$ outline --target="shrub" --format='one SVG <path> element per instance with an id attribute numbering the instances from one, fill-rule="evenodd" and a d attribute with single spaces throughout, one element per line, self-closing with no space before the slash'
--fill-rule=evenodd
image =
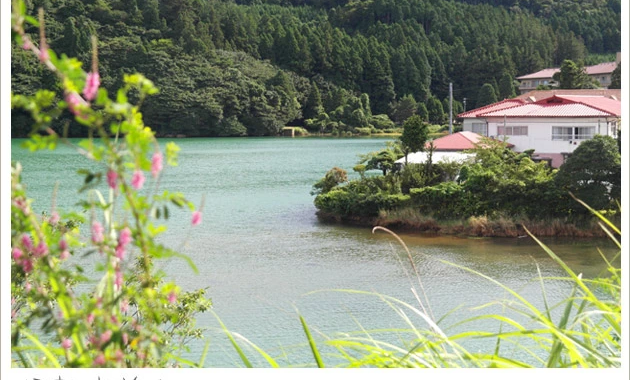
<path id="1" fill-rule="evenodd" d="M 154 191 L 150 197 L 140 192 L 149 174 L 155 190 L 163 169 L 163 159 L 168 166 L 176 166 L 178 146 L 169 142 L 162 152 L 151 129 L 144 125 L 138 108 L 144 98 L 158 92 L 151 82 L 141 75 L 124 75 L 123 86 L 112 101 L 105 89 L 101 88 L 96 60 L 95 38 L 92 70 L 87 74 L 81 70 L 81 63 L 73 58 L 59 57 L 47 47 L 44 30 L 44 14 L 40 9 L 40 39 L 38 48 L 24 32 L 24 22 L 36 23 L 24 14 L 24 3 L 16 1 L 12 10 L 13 30 L 17 43 L 37 55 L 42 63 L 59 77 L 64 101 L 54 102 L 55 92 L 41 90 L 31 96 L 12 94 L 12 107 L 28 110 L 35 122 L 35 129 L 25 145 L 31 150 L 52 149 L 66 136 L 58 136 L 50 127 L 50 123 L 65 110 L 69 111 L 77 122 L 89 131 L 90 138 L 75 145 L 70 141 L 63 141 L 77 150 L 77 157 L 94 161 L 100 168 L 95 172 L 83 172 L 85 179 L 80 201 L 89 217 L 90 230 L 83 239 L 76 229 L 67 228 L 86 219 L 80 214 L 61 214 L 55 209 L 40 218 L 34 214 L 21 179 L 21 165 L 14 162 L 11 171 L 11 313 L 11 341 L 13 365 L 55 367 L 162 367 L 177 364 L 178 350 L 186 350 L 189 339 L 201 337 L 201 330 L 194 328 L 193 314 L 207 310 L 211 305 L 203 290 L 184 292 L 173 282 L 167 282 L 154 263 L 158 259 L 184 256 L 158 243 L 157 238 L 166 228 L 163 222 L 171 206 L 190 209 L 193 226 L 201 223 L 201 212 L 180 193 Z M 97 278 L 88 280 L 82 267 L 69 265 L 66 259 L 78 253 L 91 256 Z M 107 182 L 109 195 L 104 196 L 94 188 L 101 179 Z M 137 103 L 127 101 L 132 94 Z"/>

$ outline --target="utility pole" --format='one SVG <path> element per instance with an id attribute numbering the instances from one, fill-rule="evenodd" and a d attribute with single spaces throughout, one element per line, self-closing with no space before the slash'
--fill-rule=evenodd
<path id="1" fill-rule="evenodd" d="M 453 89 L 452 82 L 450 82 L 449 85 L 449 134 L 453 134 L 453 114 L 452 109 L 453 109 L 452 105 L 453 101 Z"/>
<path id="2" fill-rule="evenodd" d="M 464 112 L 466 112 L 466 103 L 467 99 L 465 96 L 463 99 L 463 104 Z"/>

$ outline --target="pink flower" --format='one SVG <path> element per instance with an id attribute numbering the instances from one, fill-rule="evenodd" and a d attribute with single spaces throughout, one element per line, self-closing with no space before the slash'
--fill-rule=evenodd
<path id="1" fill-rule="evenodd" d="M 124 345 L 127 345 L 128 343 L 128 335 L 127 333 L 123 333 L 122 336 L 122 340 Z"/>
<path id="2" fill-rule="evenodd" d="M 93 366 L 101 366 L 105 364 L 106 362 L 106 360 L 104 354 L 100 353 L 94 360 L 93 362 Z"/>
<path id="3" fill-rule="evenodd" d="M 47 245 L 43 242 L 40 242 L 35 249 L 34 248 L 33 255 L 36 257 L 42 257 L 48 254 L 48 249 Z"/>
<path id="4" fill-rule="evenodd" d="M 200 211 L 194 211 L 192 215 L 192 225 L 195 226 L 200 224 L 202 220 L 202 215 Z"/>
<path id="5" fill-rule="evenodd" d="M 61 345 L 63 348 L 67 350 L 71 348 L 72 346 L 72 341 L 70 339 L 66 338 L 62 341 Z"/>
<path id="6" fill-rule="evenodd" d="M 163 168 L 163 158 L 161 153 L 159 152 L 155 152 L 152 158 L 151 171 L 152 177 L 156 178 L 159 173 Z"/>
<path id="7" fill-rule="evenodd" d="M 120 309 L 122 313 L 126 313 L 127 312 L 129 307 L 129 303 L 128 300 L 124 299 L 121 301 L 120 308 Z"/>
<path id="8" fill-rule="evenodd" d="M 115 273 L 115 284 L 114 282 L 115 287 L 117 290 L 121 289 L 123 282 L 123 276 L 122 271 L 118 269 Z"/>
<path id="9" fill-rule="evenodd" d="M 108 330 L 101 334 L 100 339 L 100 343 L 101 345 L 107 343 L 111 338 L 112 334 L 113 334 L 111 330 Z"/>
<path id="10" fill-rule="evenodd" d="M 116 257 L 120 259 L 120 260 L 124 259 L 126 246 L 132 241 L 131 233 L 130 228 L 126 227 L 120 232 L 119 241 L 115 251 Z"/>
<path id="11" fill-rule="evenodd" d="M 27 273 L 31 272 L 33 269 L 33 262 L 29 259 L 25 259 L 27 260 L 23 260 L 21 264 L 24 272 Z M 30 284 L 27 283 L 27 289 L 25 290 L 29 291 L 30 289 Z"/>
<path id="12" fill-rule="evenodd" d="M 29 235 L 23 234 L 21 240 L 22 244 L 27 251 L 32 251 L 33 249 L 33 244 L 31 239 Z"/>
<path id="13" fill-rule="evenodd" d="M 115 360 L 118 362 L 122 362 L 122 361 L 124 358 L 123 352 L 119 349 L 117 349 L 115 353 Z"/>
<path id="14" fill-rule="evenodd" d="M 107 181 L 108 184 L 111 189 L 116 189 L 117 185 L 118 174 L 113 170 L 111 169 L 109 169 L 106 175 Z"/>
<path id="15" fill-rule="evenodd" d="M 87 317 L 87 323 L 91 325 L 94 321 L 95 317 L 93 313 L 90 313 Z"/>
<path id="16" fill-rule="evenodd" d="M 104 238 L 103 234 L 104 230 L 103 226 L 97 221 L 92 222 L 92 241 L 97 244 L 103 242 Z"/>
<path id="17" fill-rule="evenodd" d="M 32 288 L 31 284 L 29 283 L 31 282 L 26 282 L 25 285 L 25 290 L 26 292 L 30 292 L 30 291 Z"/>
<path id="18" fill-rule="evenodd" d="M 22 47 L 24 50 L 28 50 L 32 48 L 32 44 L 29 38 L 24 37 L 23 39 L 23 43 Z"/>
<path id="19" fill-rule="evenodd" d="M 53 212 L 49 220 L 50 223 L 53 224 L 53 225 L 58 223 L 60 219 L 59 214 L 57 212 Z"/>
<path id="20" fill-rule="evenodd" d="M 123 260 L 125 255 L 125 247 L 120 245 L 118 245 L 115 250 L 115 255 L 118 259 Z"/>
<path id="21" fill-rule="evenodd" d="M 23 253 L 18 247 L 14 247 L 12 251 L 12 255 L 13 259 L 17 262 L 19 261 L 23 254 Z"/>
<path id="22" fill-rule="evenodd" d="M 39 57 L 42 62 L 48 61 L 50 57 L 48 51 L 48 49 L 44 44 L 40 49 Z"/>
<path id="23" fill-rule="evenodd" d="M 139 170 L 136 170 L 133 175 L 132 178 L 131 183 L 133 187 L 137 190 L 140 190 L 143 186 L 145 179 L 143 172 Z"/>
<path id="24" fill-rule="evenodd" d="M 60 255 L 60 259 L 63 260 L 67 259 L 69 257 L 70 253 L 68 249 L 69 248 L 68 243 L 64 240 L 66 239 L 62 239 L 59 243 L 59 249 L 62 251 Z"/>
<path id="25" fill-rule="evenodd" d="M 72 91 L 65 94 L 65 100 L 68 105 L 69 110 L 75 115 L 80 116 L 78 107 L 83 104 L 83 99 L 76 92 Z"/>
<path id="26" fill-rule="evenodd" d="M 176 292 L 171 291 L 168 296 L 168 302 L 172 304 L 176 302 L 177 297 L 175 293 Z"/>
<path id="27" fill-rule="evenodd" d="M 85 97 L 88 101 L 92 101 L 95 97 L 98 89 L 100 85 L 100 77 L 98 72 L 89 72 L 87 76 L 84 89 L 83 88 L 83 93 Z"/>
<path id="28" fill-rule="evenodd" d="M 130 243 L 131 243 L 132 239 L 132 235 L 131 230 L 127 227 L 125 227 L 125 228 L 121 230 L 119 238 L 119 244 L 125 246 Z"/>

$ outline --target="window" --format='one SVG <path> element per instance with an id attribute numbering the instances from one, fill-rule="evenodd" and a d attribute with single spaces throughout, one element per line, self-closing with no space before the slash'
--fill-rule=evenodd
<path id="1" fill-rule="evenodd" d="M 517 136 L 527 136 L 528 134 L 528 126 L 498 126 L 498 135 Z"/>
<path id="2" fill-rule="evenodd" d="M 486 123 L 472 123 L 472 132 L 476 133 L 483 136 L 487 136 L 487 127 Z"/>
<path id="3" fill-rule="evenodd" d="M 594 135 L 595 127 L 552 127 L 552 140 L 561 140 L 565 141 L 574 140 L 582 140 L 591 139 Z"/>

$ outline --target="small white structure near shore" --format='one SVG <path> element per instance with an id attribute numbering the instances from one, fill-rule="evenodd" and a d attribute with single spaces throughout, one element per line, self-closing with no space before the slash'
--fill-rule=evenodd
<path id="1" fill-rule="evenodd" d="M 464 153 L 460 151 L 434 151 L 431 158 L 432 163 L 445 163 L 452 162 L 463 163 L 471 160 L 476 156 L 471 153 Z M 407 162 L 410 164 L 423 164 L 427 162 L 429 158 L 429 152 L 416 152 L 412 153 L 407 156 Z M 396 164 L 405 164 L 405 159 L 404 157 L 396 161 Z"/>

